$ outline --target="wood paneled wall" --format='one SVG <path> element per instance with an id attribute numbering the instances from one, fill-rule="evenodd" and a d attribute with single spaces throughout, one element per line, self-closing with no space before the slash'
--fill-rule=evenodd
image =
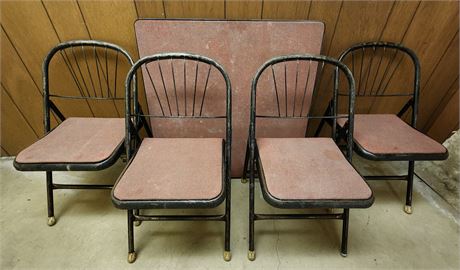
<path id="1" fill-rule="evenodd" d="M 420 110 L 418 128 L 441 142 L 447 138 L 451 132 L 459 128 L 459 5 L 458 1 L 444 2 L 416 1 L 275 1 L 262 0 L 242 1 L 219 0 L 215 1 L 145 1 L 141 0 L 127 1 L 85 1 L 81 0 L 57 1 L 44 0 L 40 1 L 1 1 L 1 127 L 0 142 L 2 155 L 13 155 L 43 136 L 41 63 L 47 52 L 57 43 L 72 39 L 97 39 L 116 43 L 127 49 L 134 58 L 138 59 L 133 24 L 137 18 L 207 18 L 230 19 L 303 19 L 324 21 L 326 27 L 322 53 L 336 58 L 342 50 L 357 42 L 380 40 L 400 42 L 415 50 L 421 61 L 422 70 Z M 371 112 L 382 112 L 399 104 L 380 103 L 375 105 Z"/>

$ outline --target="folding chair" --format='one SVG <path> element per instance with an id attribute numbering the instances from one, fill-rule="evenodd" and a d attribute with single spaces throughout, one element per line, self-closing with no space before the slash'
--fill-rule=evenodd
<path id="1" fill-rule="evenodd" d="M 90 171 L 101 170 L 114 164 L 124 151 L 123 143 L 125 134 L 124 118 L 102 118 L 94 116 L 109 114 L 120 117 L 123 109 L 124 91 L 116 91 L 124 84 L 116 81 L 124 76 L 122 68 L 129 69 L 133 63 L 129 54 L 119 46 L 105 42 L 89 40 L 77 40 L 59 44 L 50 51 L 43 62 L 44 126 L 45 136 L 19 153 L 14 161 L 14 167 L 21 171 L 45 171 L 48 209 L 48 225 L 52 227 L 55 223 L 53 191 L 57 189 L 110 189 L 113 185 L 89 184 L 61 184 L 53 183 L 52 171 Z M 50 128 L 56 117 L 61 122 L 54 129 Z M 68 117 L 77 114 L 87 117 Z"/>
<path id="2" fill-rule="evenodd" d="M 343 221 L 341 252 L 342 257 L 347 255 L 347 247 L 349 216 L 349 208 L 367 208 L 373 204 L 373 196 L 370 188 L 351 164 L 353 133 L 354 80 L 347 66 L 332 58 L 312 55 L 290 55 L 276 57 L 263 64 L 257 72 L 252 82 L 250 123 L 248 163 L 250 175 L 249 180 L 249 245 L 248 260 L 255 260 L 255 235 L 254 231 L 255 221 L 264 220 L 297 219 L 338 219 Z M 349 95 L 349 104 L 346 115 L 337 115 L 335 110 L 327 116 L 314 116 L 309 112 L 312 93 L 316 94 L 319 90 L 324 74 L 336 75 L 331 92 L 336 102 L 339 91 L 339 73 L 346 77 L 345 90 Z M 335 127 L 338 120 L 344 119 L 348 120 L 347 146 L 344 155 L 336 144 L 337 140 L 335 128 L 328 137 L 322 138 L 306 138 L 307 121 L 323 118 L 330 119 Z M 258 176 L 264 200 L 276 208 L 295 209 L 320 208 L 343 208 L 343 213 L 261 214 L 255 212 L 254 192 L 255 184 L 255 172 Z M 285 129 L 287 124 L 298 123 L 297 134 Z M 276 128 L 276 138 L 272 137 Z"/>
<path id="3" fill-rule="evenodd" d="M 164 53 L 145 57 L 134 64 L 126 79 L 126 127 L 133 126 L 132 121 L 145 116 L 151 119 L 152 130 L 154 135 L 141 140 L 135 129 L 127 128 L 126 145 L 129 162 L 112 191 L 112 199 L 115 207 L 128 210 L 128 262 L 133 263 L 136 259 L 133 225 L 135 221 L 225 221 L 225 245 L 224 258 L 227 262 L 231 259 L 230 246 L 230 235 L 231 177 L 230 173 L 232 129 L 231 120 L 231 85 L 227 74 L 217 62 L 207 57 L 185 53 Z M 164 209 L 213 208 L 221 204 L 225 198 L 225 213 L 217 215 L 154 215 L 139 213 L 138 209 Z M 130 92 L 134 76 L 142 69 L 149 109 L 149 115 L 143 115 L 138 106 L 131 107 L 132 101 L 137 105 L 138 96 L 136 91 Z M 207 120 L 219 125 L 206 129 Z M 191 130 L 196 135 L 192 139 Z"/>
<path id="4" fill-rule="evenodd" d="M 408 175 L 373 175 L 363 176 L 367 180 L 400 180 L 407 181 L 406 200 L 404 211 L 408 214 L 412 214 L 412 197 L 414 170 L 414 164 L 416 160 L 445 160 L 448 156 L 448 152 L 445 147 L 417 130 L 416 125 L 419 102 L 420 76 L 420 65 L 416 54 L 410 49 L 399 44 L 383 42 L 371 42 L 357 44 L 344 51 L 340 56 L 339 60 L 351 67 L 352 72 L 356 80 L 357 88 L 357 112 L 355 119 L 354 149 L 358 154 L 366 159 L 377 161 L 408 161 Z M 347 122 L 342 119 L 338 122 L 339 126 L 338 131 L 342 138 L 346 132 L 344 128 Z M 408 124 L 402 119 L 411 108 L 411 125 Z M 390 111 L 386 114 L 374 113 L 374 107 Z M 317 135 L 322 127 L 323 123 L 317 129 Z M 330 105 L 327 110 L 331 110 Z"/>

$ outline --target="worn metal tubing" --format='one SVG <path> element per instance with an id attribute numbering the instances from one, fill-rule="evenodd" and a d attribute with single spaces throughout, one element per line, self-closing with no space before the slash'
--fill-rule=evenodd
<path id="1" fill-rule="evenodd" d="M 145 117 L 152 118 L 184 118 L 189 119 L 226 118 L 226 137 L 223 141 L 222 153 L 223 157 L 222 172 L 222 192 L 217 197 L 207 200 L 139 200 L 123 201 L 115 197 L 112 188 L 112 201 L 116 207 L 121 208 L 128 209 L 128 230 L 129 246 L 130 252 L 134 250 L 132 227 L 133 220 L 144 221 L 193 221 L 197 220 L 212 221 L 225 221 L 225 251 L 230 252 L 230 223 L 231 201 L 231 173 L 230 175 L 231 161 L 232 129 L 232 109 L 231 88 L 230 79 L 224 69 L 215 61 L 209 58 L 203 56 L 185 53 L 163 53 L 145 57 L 136 62 L 129 71 L 125 83 L 125 116 L 126 126 L 125 147 L 127 151 L 128 164 L 117 181 L 115 185 L 118 183 L 129 165 L 133 160 L 142 140 L 137 128 L 133 128 L 141 121 L 138 120 L 140 116 L 142 124 L 146 127 L 149 137 L 153 137 L 153 130 L 149 127 Z M 226 115 L 210 117 L 201 115 L 201 108 L 199 117 L 196 115 L 188 116 L 185 108 L 185 115 L 179 115 L 179 108 L 176 115 L 172 115 L 171 107 L 169 107 L 170 115 L 166 116 L 149 115 L 143 113 L 138 103 L 138 96 L 135 78 L 136 73 L 142 66 L 154 61 L 167 60 L 173 59 L 184 59 L 184 71 L 185 69 L 185 59 L 199 62 L 203 62 L 216 68 L 220 73 L 224 79 L 226 88 Z M 217 206 L 222 203 L 225 198 L 226 202 L 224 215 L 142 215 L 138 214 L 137 209 L 145 209 L 160 208 L 164 209 L 179 208 L 212 208 Z M 131 104 L 132 98 L 134 106 L 132 111 Z M 136 209 L 136 213 L 132 214 L 132 209 Z"/>
<path id="2" fill-rule="evenodd" d="M 134 220 L 145 221 L 226 221 L 226 215 L 172 215 L 138 215 L 134 214 Z"/>
<path id="3" fill-rule="evenodd" d="M 432 154 L 430 153 L 427 154 L 423 153 L 419 154 L 415 153 L 389 154 L 375 154 L 367 150 L 363 147 L 357 142 L 354 143 L 354 149 L 358 155 L 362 157 L 370 160 L 379 161 L 415 161 L 438 160 L 446 160 L 449 155 L 448 151 L 441 153 Z"/>
<path id="4" fill-rule="evenodd" d="M 413 184 L 414 172 L 414 168 L 415 162 L 413 161 L 409 161 L 408 172 L 407 184 L 406 195 L 406 206 L 411 206 L 412 204 L 412 198 Z"/>
<path id="5" fill-rule="evenodd" d="M 96 47 L 109 48 L 114 50 L 120 52 L 127 58 L 131 65 L 134 63 L 131 57 L 128 52 L 118 45 L 102 41 L 92 40 L 75 40 L 58 44 L 58 45 L 51 49 L 45 58 L 42 66 L 43 82 L 43 89 L 44 111 L 44 117 L 45 135 L 50 131 L 50 107 L 49 100 L 50 96 L 49 89 L 49 65 L 54 55 L 58 52 L 67 48 L 73 47 L 84 46 L 92 46 Z"/>
<path id="6" fill-rule="evenodd" d="M 54 189 L 110 189 L 114 186 L 112 185 L 94 184 L 53 184 L 52 187 Z"/>
<path id="7" fill-rule="evenodd" d="M 343 216 L 342 232 L 341 251 L 342 256 L 346 256 L 347 255 L 348 237 L 349 217 L 349 209 L 344 209 Z"/>
<path id="8" fill-rule="evenodd" d="M 348 225 L 348 211 L 344 209 L 344 214 L 255 214 L 254 197 L 254 178 L 256 171 L 259 177 L 263 196 L 266 201 L 273 206 L 280 208 L 312 208 L 331 207 L 338 208 L 361 207 L 368 207 L 373 203 L 374 197 L 372 196 L 366 200 L 281 200 L 271 195 L 265 187 L 262 165 L 258 156 L 256 140 L 256 117 L 262 117 L 256 114 L 256 98 L 257 84 L 260 76 L 267 68 L 281 62 L 300 60 L 307 60 L 319 62 L 331 64 L 335 66 L 335 74 L 333 98 L 333 102 L 337 104 L 338 87 L 338 75 L 339 69 L 344 73 L 348 81 L 349 99 L 348 116 L 348 132 L 345 134 L 347 143 L 346 148 L 346 158 L 350 163 L 352 159 L 353 143 L 354 113 L 355 83 L 350 70 L 342 63 L 335 59 L 323 56 L 307 55 L 287 55 L 273 58 L 264 63 L 258 70 L 252 81 L 251 90 L 251 96 L 249 142 L 249 171 L 250 175 L 249 190 L 249 252 L 254 251 L 254 224 L 255 220 L 281 219 L 343 219 L 348 229 Z M 344 118 L 337 115 L 337 105 L 332 103 L 330 107 L 333 116 L 326 115 L 322 117 L 311 116 L 308 111 L 306 116 L 292 117 L 282 117 L 278 115 L 281 118 L 321 118 L 324 120 L 332 120 L 334 126 L 337 118 Z M 335 129 L 333 129 L 331 137 L 336 139 Z M 272 117 L 270 116 L 262 116 L 263 117 Z M 244 170 L 243 174 L 247 173 Z"/>
<path id="9" fill-rule="evenodd" d="M 370 175 L 368 176 L 361 176 L 366 180 L 407 180 L 407 175 Z"/>
<path id="10" fill-rule="evenodd" d="M 292 209 L 315 208 L 366 208 L 370 207 L 373 203 L 375 198 L 372 193 L 368 199 L 329 199 L 325 200 L 303 199 L 295 199 L 288 200 L 284 199 L 280 199 L 272 195 L 267 188 L 262 166 L 260 159 L 257 159 L 256 163 L 257 169 L 256 169 L 260 177 L 259 180 L 263 196 L 266 202 L 275 207 L 279 208 Z"/>
<path id="11" fill-rule="evenodd" d="M 115 163 L 119 158 L 124 151 L 123 142 L 121 142 L 117 147 L 117 149 L 106 159 L 96 163 L 18 163 L 15 158 L 13 165 L 17 170 L 24 171 L 96 171 L 104 169 L 109 167 Z"/>
<path id="12" fill-rule="evenodd" d="M 54 198 L 53 191 L 52 172 L 50 171 L 46 171 L 46 179 L 47 197 L 47 203 L 48 217 L 53 217 L 54 215 Z"/>
<path id="13" fill-rule="evenodd" d="M 128 247 L 129 253 L 135 252 L 134 251 L 134 223 L 135 219 L 133 214 L 133 210 L 127 210 L 128 218 L 127 217 L 128 227 Z"/>
<path id="14" fill-rule="evenodd" d="M 255 220 L 269 220 L 296 219 L 343 219 L 343 214 L 255 214 Z"/>

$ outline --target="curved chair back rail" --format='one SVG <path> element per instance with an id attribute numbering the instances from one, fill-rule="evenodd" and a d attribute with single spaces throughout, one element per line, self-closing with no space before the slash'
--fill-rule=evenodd
<path id="1" fill-rule="evenodd" d="M 249 246 L 248 259 L 255 260 L 255 221 L 281 219 L 342 219 L 342 233 L 341 252 L 342 256 L 347 256 L 347 247 L 349 216 L 349 208 L 366 208 L 373 204 L 372 191 L 351 164 L 353 141 L 355 83 L 351 72 L 346 65 L 336 59 L 324 56 L 303 54 L 281 56 L 270 59 L 259 68 L 252 81 L 251 94 L 251 107 L 249 144 L 246 159 L 246 165 L 249 169 Z M 324 120 L 331 124 L 332 128 L 330 138 L 301 138 L 297 135 L 280 132 L 276 139 L 260 128 L 270 128 L 275 125 L 267 125 L 261 121 L 266 118 L 280 120 L 275 128 L 284 128 L 283 122 L 298 121 L 306 122 L 312 119 Z M 259 180 L 261 193 L 267 203 L 277 208 L 290 209 L 323 208 L 342 208 L 343 212 L 315 214 L 305 213 L 262 214 L 255 211 L 255 183 L 256 173 Z M 328 114 L 317 116 L 313 114 L 309 103 L 324 97 L 329 88 L 332 97 L 331 110 Z M 338 120 L 347 121 L 349 125 L 344 134 L 347 142 L 345 155 L 338 147 Z M 337 114 L 337 102 L 339 93 L 342 86 L 348 97 L 348 107 L 345 114 Z M 334 83 L 328 84 L 330 75 Z M 339 80 L 340 75 L 346 77 L 343 81 Z M 267 99 L 268 93 L 272 93 L 272 97 Z M 247 175 L 246 168 L 242 174 Z"/>
<path id="2" fill-rule="evenodd" d="M 401 116 L 412 106 L 412 116 L 411 125 L 415 127 L 417 119 L 420 85 L 420 62 L 414 51 L 400 44 L 388 42 L 367 42 L 353 45 L 340 55 L 339 60 L 347 65 L 351 70 L 356 81 L 356 96 L 358 101 L 360 97 L 394 97 L 409 98 L 409 100 L 403 107 L 398 115 Z M 404 77 L 410 79 L 412 76 L 398 76 L 400 72 L 407 74 L 407 68 L 411 68 L 413 73 L 412 89 L 407 90 L 401 89 L 395 89 L 405 85 L 411 85 L 410 81 L 399 82 L 397 86 L 392 84 L 396 77 Z M 339 95 L 346 95 L 346 93 L 339 93 Z"/>
<path id="3" fill-rule="evenodd" d="M 252 82 L 251 100 L 250 131 L 250 142 L 251 152 L 254 150 L 256 134 L 256 119 L 261 118 L 284 119 L 300 119 L 306 121 L 310 119 L 325 119 L 333 122 L 331 137 L 336 141 L 336 121 L 340 118 L 346 118 L 348 122 L 347 145 L 347 158 L 351 160 L 353 140 L 353 126 L 355 83 L 351 72 L 346 65 L 333 58 L 317 55 L 289 55 L 276 57 L 269 60 L 262 65 L 258 70 Z M 319 116 L 311 115 L 311 106 L 306 101 L 309 95 L 317 96 L 322 79 L 325 74 L 334 75 L 334 84 L 331 92 L 334 102 L 332 114 Z M 347 80 L 346 89 L 348 93 L 348 109 L 346 114 L 338 115 L 336 105 L 340 88 L 339 81 L 339 74 L 343 74 Z M 264 102 L 262 110 L 266 111 L 271 109 L 271 113 L 258 113 L 256 103 L 258 91 L 272 91 L 272 95 L 271 102 Z M 264 89 L 259 89 L 259 83 L 263 84 Z M 326 71 L 328 66 L 332 68 L 329 73 Z M 266 92 L 264 96 L 269 96 Z M 272 106 L 266 105 L 272 103 Z"/>
<path id="4" fill-rule="evenodd" d="M 121 69 L 125 68 L 126 70 L 134 64 L 133 60 L 127 51 L 118 45 L 106 42 L 94 40 L 74 40 L 61 43 L 51 49 L 45 58 L 42 66 L 43 80 L 45 133 L 50 132 L 50 108 L 56 114 L 61 121 L 65 120 L 65 116 L 52 99 L 80 100 L 86 104 L 92 117 L 97 114 L 95 100 L 107 100 L 112 101 L 111 110 L 115 112 L 119 117 L 124 114 L 119 110 L 124 108 L 115 102 L 124 100 L 122 81 L 125 75 Z M 50 73 L 57 74 L 65 78 L 73 81 L 74 89 L 69 89 L 68 84 L 66 87 L 59 85 L 53 86 L 50 82 Z M 53 93 L 50 88 L 59 90 L 64 93 Z M 52 68 L 59 65 L 59 69 Z"/>
<path id="5" fill-rule="evenodd" d="M 124 104 L 120 102 L 124 100 L 123 81 L 126 73 L 134 63 L 127 51 L 117 45 L 105 42 L 92 40 L 75 40 L 61 43 L 51 49 L 44 59 L 42 67 L 43 77 L 43 92 L 44 126 L 45 136 L 19 153 L 13 163 L 16 169 L 27 171 L 46 171 L 46 184 L 48 219 L 48 225 L 53 226 L 56 222 L 54 210 L 54 192 L 59 189 L 111 189 L 113 184 L 61 183 L 53 182 L 53 171 L 92 171 L 105 169 L 114 164 L 121 156 L 124 151 L 125 134 L 123 114 Z M 58 125 L 51 131 L 51 110 L 58 121 Z"/>
<path id="6" fill-rule="evenodd" d="M 369 160 L 392 161 L 408 161 L 408 175 L 364 175 L 365 180 L 400 180 L 407 181 L 406 194 L 406 202 L 403 210 L 408 214 L 412 213 L 412 199 L 415 160 L 442 160 L 448 157 L 447 149 L 427 136 L 416 130 L 416 126 L 419 102 L 420 80 L 420 63 L 414 51 L 400 44 L 379 41 L 356 44 L 345 50 L 340 56 L 339 60 L 350 67 L 356 80 L 357 88 L 356 98 L 357 96 L 355 126 L 355 151 L 361 156 Z M 405 113 L 412 109 L 411 126 L 404 121 Z M 318 134 L 322 126 L 320 125 L 316 132 Z M 340 122 L 341 126 L 345 126 L 346 122 Z M 396 109 L 400 111 L 394 115 Z"/>
<path id="7" fill-rule="evenodd" d="M 230 153 L 232 137 L 232 122 L 231 85 L 229 77 L 221 65 L 211 58 L 199 55 L 186 53 L 163 53 L 144 57 L 135 63 L 130 70 L 125 81 L 126 107 L 126 146 L 128 150 L 128 158 L 132 156 L 139 141 L 140 137 L 135 129 L 130 128 L 133 119 L 136 123 L 142 118 L 179 120 L 194 119 L 225 119 L 226 161 L 230 164 Z M 136 74 L 141 70 L 149 79 L 151 85 L 145 85 L 146 93 L 156 102 L 149 102 L 149 114 L 143 114 L 138 105 L 138 93 L 133 81 Z M 212 96 L 214 90 L 220 90 L 216 73 L 224 80 L 225 92 L 225 114 L 216 113 L 212 114 L 206 112 L 206 100 Z"/>

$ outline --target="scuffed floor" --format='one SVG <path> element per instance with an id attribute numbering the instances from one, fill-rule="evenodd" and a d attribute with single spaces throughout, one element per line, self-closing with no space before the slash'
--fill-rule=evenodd
<path id="1" fill-rule="evenodd" d="M 415 169 L 416 173 L 434 190 L 460 213 L 460 201 L 459 197 L 460 181 L 460 133 L 458 131 L 445 141 L 443 145 L 449 150 L 449 156 L 447 160 L 443 161 L 433 161 L 417 162 Z"/>
<path id="2" fill-rule="evenodd" d="M 256 245 L 257 259 L 253 262 L 247 261 L 248 195 L 248 186 L 235 179 L 232 188 L 232 261 L 227 263 L 222 260 L 224 223 L 216 222 L 145 222 L 135 229 L 135 244 L 139 259 L 132 265 L 127 264 L 127 237 L 126 212 L 113 208 L 108 190 L 61 190 L 55 192 L 57 224 L 53 227 L 46 226 L 46 201 L 44 173 L 21 173 L 12 168 L 12 159 L 0 159 L 0 224 L 1 232 L 0 269 L 166 269 L 328 269 L 333 268 L 350 269 L 354 268 L 397 269 L 456 269 L 460 267 L 459 226 L 451 207 L 417 179 L 415 186 L 413 215 L 403 213 L 405 183 L 399 182 L 375 181 L 370 183 L 376 197 L 374 205 L 370 209 L 351 210 L 348 258 L 342 258 L 339 254 L 341 222 L 328 220 L 320 221 L 257 221 L 256 226 Z M 112 183 L 124 164 L 120 163 L 110 169 L 95 173 L 56 173 L 55 180 L 62 183 L 72 181 L 90 182 L 96 179 L 106 179 L 106 183 Z M 257 190 L 256 209 L 270 213 L 280 211 L 267 206 Z M 382 167 L 355 160 L 360 169 L 381 174 Z M 405 170 L 398 164 L 384 164 L 387 172 Z M 195 213 L 209 213 L 209 211 L 195 209 Z M 221 207 L 210 212 L 222 211 Z M 186 213 L 179 210 L 174 213 Z"/>

